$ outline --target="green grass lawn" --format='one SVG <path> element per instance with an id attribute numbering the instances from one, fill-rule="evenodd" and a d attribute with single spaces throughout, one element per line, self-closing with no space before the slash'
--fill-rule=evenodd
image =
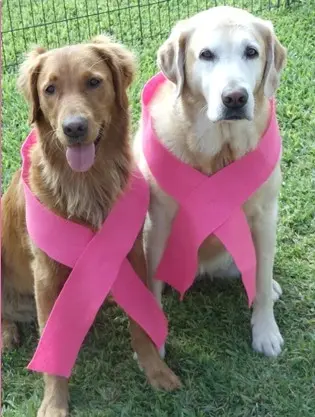
<path id="1" fill-rule="evenodd" d="M 279 359 L 271 360 L 254 353 L 251 348 L 250 315 L 240 281 L 198 282 L 180 304 L 176 294 L 169 291 L 165 298 L 165 307 L 170 320 L 170 334 L 167 347 L 167 362 L 180 376 L 184 385 L 183 389 L 174 393 L 155 392 L 147 384 L 132 357 L 126 318 L 120 310 L 112 306 L 105 306 L 80 353 L 71 383 L 71 408 L 73 416 L 82 417 L 185 417 L 313 417 L 315 413 L 315 221 L 314 217 L 315 153 L 315 85 L 314 28 L 315 12 L 310 6 L 263 13 L 273 20 L 280 39 L 288 48 L 288 63 L 278 95 L 278 115 L 283 136 L 284 154 L 282 163 L 284 178 L 281 195 L 278 246 L 275 268 L 275 277 L 281 284 L 285 293 L 274 309 L 285 341 L 285 347 Z M 3 412 L 6 417 L 34 417 L 40 403 L 43 386 L 40 375 L 29 373 L 25 368 L 33 353 L 37 342 L 36 325 L 23 327 L 23 343 L 21 349 L 3 354 Z M 140 71 L 130 93 L 134 124 L 139 117 L 139 93 L 145 81 L 156 71 L 155 54 L 161 41 L 157 35 L 160 23 L 168 31 L 167 25 L 177 19 L 177 1 L 172 1 L 159 12 L 155 6 L 143 23 L 143 35 L 148 38 L 152 34 L 153 40 L 147 40 L 142 47 L 139 42 L 140 31 L 137 6 L 133 8 L 129 19 L 129 12 L 112 14 L 111 31 L 134 45 L 140 61 Z M 3 181 L 5 189 L 12 174 L 20 164 L 19 148 L 28 131 L 27 107 L 15 88 L 16 76 L 12 71 L 3 74 Z M 73 41 L 83 38 L 110 26 L 103 15 L 101 23 L 94 17 L 89 21 L 82 19 L 79 34 L 73 21 L 69 30 Z M 24 2 L 24 27 L 32 23 L 30 7 L 46 7 L 46 1 Z M 5 42 L 7 61 L 14 58 L 14 48 L 7 35 Z M 59 43 L 52 25 L 47 32 L 50 44 Z M 67 34 L 66 23 L 59 24 L 59 39 L 62 43 Z M 43 27 L 37 31 L 38 42 L 46 43 L 47 39 Z M 55 0 L 55 15 L 62 14 L 63 0 Z M 85 0 L 68 1 L 71 7 L 76 3 L 84 13 Z M 188 1 L 192 11 L 205 2 Z M 22 37 L 15 46 L 18 53 L 23 51 Z M 187 10 L 186 4 L 179 9 L 182 17 Z M 18 7 L 19 1 L 11 0 L 11 7 Z M 107 2 L 99 1 L 105 12 Z M 47 12 L 46 19 L 53 20 L 54 16 Z M 98 2 L 87 1 L 89 7 Z M 128 28 L 132 22 L 132 37 Z M 111 7 L 118 2 L 108 1 Z M 129 4 L 124 0 L 119 4 Z"/>

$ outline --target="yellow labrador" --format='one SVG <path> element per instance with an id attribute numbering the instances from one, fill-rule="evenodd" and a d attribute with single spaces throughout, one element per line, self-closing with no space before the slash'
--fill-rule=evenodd
<path id="1" fill-rule="evenodd" d="M 255 17 L 246 11 L 230 7 L 218 7 L 207 10 L 177 24 L 167 40 L 158 51 L 158 64 L 168 80 L 161 87 L 153 99 L 150 109 L 154 127 L 158 137 L 168 149 L 184 162 L 198 168 L 201 172 L 210 175 L 255 148 L 269 121 L 269 98 L 273 96 L 278 86 L 280 73 L 285 64 L 286 51 L 275 36 L 272 23 Z M 274 316 L 273 305 L 281 294 L 281 286 L 272 278 L 276 244 L 277 202 L 281 179 L 281 173 L 279 163 L 266 183 L 246 202 L 244 209 L 251 228 L 257 256 L 257 291 L 252 314 L 253 349 L 268 356 L 277 356 L 281 351 L 283 340 Z M 151 205 L 145 228 L 145 247 L 151 283 L 157 299 L 161 302 L 163 284 L 153 278 L 163 252 L 177 208 L 176 203 L 159 188 L 150 174 L 141 149 L 141 123 L 133 147 L 139 163 L 151 185 Z M 238 272 L 230 256 L 219 241 L 213 236 L 209 236 L 199 250 L 199 272 L 214 275 L 233 275 Z"/>

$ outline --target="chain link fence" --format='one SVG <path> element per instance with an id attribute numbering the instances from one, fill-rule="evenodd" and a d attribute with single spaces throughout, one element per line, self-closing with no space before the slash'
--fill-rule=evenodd
<path id="1" fill-rule="evenodd" d="M 218 5 L 230 5 L 245 8 L 252 12 L 256 13 L 277 8 L 290 7 L 304 2 L 300 0 L 234 0 L 230 1 L 200 0 L 4 0 L 2 6 L 2 59 L 4 71 L 15 71 L 21 60 L 23 54 L 32 44 L 40 44 L 49 48 L 57 47 L 65 44 L 87 40 L 92 36 L 102 32 L 106 32 L 113 35 L 125 44 L 135 46 L 150 42 L 150 39 L 164 38 L 177 20 L 184 18 L 204 9 Z"/>

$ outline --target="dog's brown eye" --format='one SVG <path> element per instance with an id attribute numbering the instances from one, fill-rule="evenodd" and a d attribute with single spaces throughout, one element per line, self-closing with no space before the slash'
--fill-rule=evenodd
<path id="1" fill-rule="evenodd" d="M 46 93 L 50 95 L 54 94 L 56 89 L 54 85 L 49 85 L 45 90 Z"/>
<path id="2" fill-rule="evenodd" d="M 203 49 L 205 50 L 202 50 L 199 56 L 200 58 L 201 59 L 209 61 L 211 61 L 215 59 L 215 56 L 213 52 L 208 49 Z"/>
<path id="3" fill-rule="evenodd" d="M 100 85 L 101 81 L 101 80 L 96 78 L 92 78 L 88 81 L 88 85 L 93 88 L 98 87 Z"/>
<path id="4" fill-rule="evenodd" d="M 254 58 L 258 56 L 258 52 L 255 48 L 251 47 L 247 47 L 245 51 L 245 56 L 250 59 Z"/>

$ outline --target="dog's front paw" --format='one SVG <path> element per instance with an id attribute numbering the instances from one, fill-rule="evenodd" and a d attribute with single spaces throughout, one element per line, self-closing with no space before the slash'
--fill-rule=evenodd
<path id="1" fill-rule="evenodd" d="M 252 337 L 253 339 L 252 346 L 255 351 L 262 353 L 270 357 L 275 357 L 279 355 L 282 349 L 281 349 L 284 342 L 273 314 L 266 314 L 262 312 L 252 317 Z"/>
<path id="2" fill-rule="evenodd" d="M 151 366 L 144 369 L 149 382 L 151 386 L 157 389 L 160 389 L 168 391 L 172 391 L 181 388 L 182 385 L 180 380 L 170 368 L 161 360 L 160 366 Z"/>
<path id="3" fill-rule="evenodd" d="M 168 391 L 172 391 L 177 389 L 181 387 L 182 385 L 180 380 L 175 374 L 167 365 L 162 358 L 165 353 L 164 347 L 158 351 L 152 344 L 147 349 L 143 349 L 138 354 L 134 353 L 134 358 L 137 360 L 139 368 L 144 372 L 151 386 L 157 389 L 162 389 Z"/>
<path id="4" fill-rule="evenodd" d="M 5 350 L 10 350 L 14 348 L 18 345 L 19 345 L 20 340 L 19 335 L 19 331 L 17 326 L 16 323 L 4 320 L 2 323 L 2 349 Z"/>
<path id="5" fill-rule="evenodd" d="M 37 417 L 68 417 L 69 415 L 68 409 L 68 405 L 60 406 L 61 405 L 56 405 L 56 402 L 52 399 L 44 399 L 39 410 L 38 409 Z"/>
<path id="6" fill-rule="evenodd" d="M 281 297 L 282 293 L 282 289 L 280 285 L 277 281 L 273 280 L 272 283 L 272 298 L 273 302 L 275 302 Z"/>

